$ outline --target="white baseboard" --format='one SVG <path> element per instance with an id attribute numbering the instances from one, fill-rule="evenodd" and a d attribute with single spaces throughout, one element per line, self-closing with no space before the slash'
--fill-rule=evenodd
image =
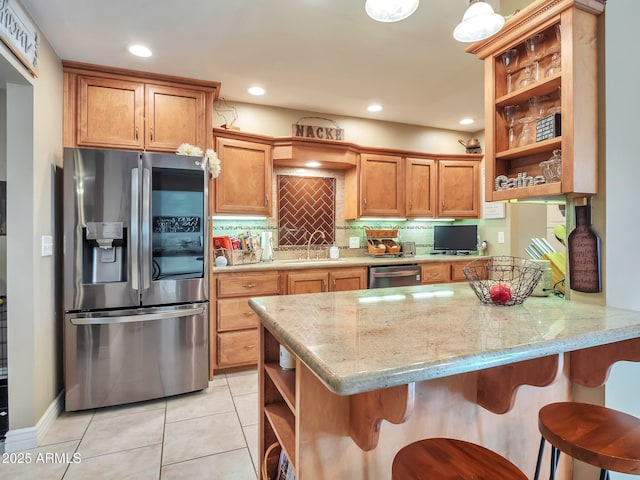
<path id="1" fill-rule="evenodd" d="M 12 430 L 8 431 L 5 438 L 4 451 L 10 453 L 37 448 L 53 423 L 63 411 L 64 395 L 64 390 L 62 390 L 49 406 L 37 423 L 35 427 L 30 427 Z"/>

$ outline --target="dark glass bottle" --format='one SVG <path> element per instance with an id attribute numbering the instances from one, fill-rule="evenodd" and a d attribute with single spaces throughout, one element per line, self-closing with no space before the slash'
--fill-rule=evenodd
<path id="1" fill-rule="evenodd" d="M 570 289 L 587 293 L 596 293 L 601 291 L 600 238 L 591 230 L 590 206 L 575 206 L 575 219 L 576 227 L 568 236 L 569 273 L 570 279 Z"/>

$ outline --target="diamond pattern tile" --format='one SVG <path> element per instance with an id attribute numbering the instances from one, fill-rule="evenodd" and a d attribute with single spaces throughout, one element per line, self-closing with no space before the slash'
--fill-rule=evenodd
<path id="1" fill-rule="evenodd" d="M 311 234 L 318 230 L 325 234 L 324 241 L 318 234 L 311 242 L 315 245 L 329 245 L 335 242 L 335 211 L 336 179 L 323 177 L 303 177 L 284 175 L 278 175 L 278 218 L 279 246 L 287 246 L 306 245 Z"/>

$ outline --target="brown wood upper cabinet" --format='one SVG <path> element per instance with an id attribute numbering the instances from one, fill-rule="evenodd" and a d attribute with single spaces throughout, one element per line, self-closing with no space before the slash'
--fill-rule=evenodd
<path id="1" fill-rule="evenodd" d="M 436 160 L 431 159 L 409 158 L 406 159 L 406 213 L 407 217 L 435 217 L 437 212 L 436 199 L 437 185 Z"/>
<path id="2" fill-rule="evenodd" d="M 437 217 L 466 218 L 478 218 L 480 197 L 479 190 L 480 186 L 479 169 L 479 162 L 475 161 L 447 160 L 439 160 L 438 165 L 438 194 Z"/>
<path id="3" fill-rule="evenodd" d="M 269 143 L 261 143 L 247 140 L 239 134 L 232 138 L 216 133 L 216 151 L 221 161 L 222 167 L 220 175 L 215 182 L 215 204 L 214 208 L 216 213 L 241 214 L 251 214 L 271 216 L 272 212 L 272 178 L 271 147 Z M 226 135 L 232 136 L 231 132 Z"/>
<path id="4" fill-rule="evenodd" d="M 488 39 L 470 45 L 465 49 L 485 62 L 485 115 L 486 159 L 485 197 L 487 201 L 534 198 L 567 194 L 578 197 L 597 193 L 598 179 L 598 64 L 597 53 L 598 15 L 604 11 L 605 0 L 539 0 L 522 9 L 508 20 L 502 30 Z M 504 116 L 505 106 L 519 106 L 520 116 L 536 116 L 537 112 L 530 112 L 530 100 L 536 97 L 545 100 L 543 117 L 555 112 L 560 114 L 561 134 L 550 138 L 536 140 L 536 121 L 529 125 L 534 141 L 521 142 L 523 125 L 516 122 L 513 129 L 514 141 L 510 142 L 510 130 Z M 561 181 L 542 183 L 529 180 L 542 175 L 541 162 L 549 159 L 555 149 L 562 150 Z M 541 39 L 542 56 L 538 61 L 537 76 L 522 66 L 527 65 L 526 41 L 534 36 Z M 507 69 L 501 60 L 503 55 L 514 48 L 520 60 L 509 81 Z M 516 188 L 505 188 L 504 176 L 513 179 L 522 174 L 527 180 L 525 186 L 521 180 Z"/>
<path id="5" fill-rule="evenodd" d="M 204 149 L 213 147 L 211 135 L 213 102 L 217 99 L 220 86 L 219 82 L 208 82 L 94 65 L 63 61 L 64 81 L 64 146 L 69 147 L 79 146 L 144 150 L 164 152 L 175 152 L 180 143 L 189 143 Z"/>
<path id="6" fill-rule="evenodd" d="M 361 216 L 404 216 L 404 162 L 401 156 L 362 153 L 360 159 L 360 183 L 361 187 L 360 206 Z"/>

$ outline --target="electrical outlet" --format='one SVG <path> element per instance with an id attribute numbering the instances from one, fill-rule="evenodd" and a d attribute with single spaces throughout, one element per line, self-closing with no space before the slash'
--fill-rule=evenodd
<path id="1" fill-rule="evenodd" d="M 349 248 L 354 249 L 360 248 L 360 238 L 358 237 L 349 237 Z"/>
<path id="2" fill-rule="evenodd" d="M 505 241 L 504 232 L 500 231 L 499 233 L 498 231 L 498 243 L 500 244 L 504 244 Z"/>

